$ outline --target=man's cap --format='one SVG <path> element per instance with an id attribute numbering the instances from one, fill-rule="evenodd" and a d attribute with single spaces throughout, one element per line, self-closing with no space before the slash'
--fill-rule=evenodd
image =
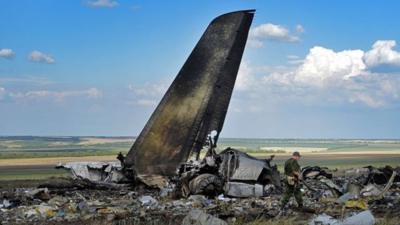
<path id="1" fill-rule="evenodd" d="M 301 157 L 300 153 L 298 151 L 294 151 L 296 152 L 293 152 L 292 156 L 296 156 Z"/>

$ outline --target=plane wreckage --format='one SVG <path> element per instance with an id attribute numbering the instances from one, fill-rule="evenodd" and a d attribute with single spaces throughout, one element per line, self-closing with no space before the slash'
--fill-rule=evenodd
<path id="1" fill-rule="evenodd" d="M 255 158 L 237 150 L 229 148 L 219 153 L 216 152 L 217 141 L 223 126 L 242 57 L 255 10 L 244 10 L 225 14 L 216 18 L 211 22 L 165 94 L 126 156 L 119 155 L 120 164 L 100 163 L 70 163 L 61 167 L 72 169 L 76 177 L 84 178 L 97 182 L 142 182 L 150 186 L 166 186 L 170 177 L 177 177 L 183 195 L 200 194 L 214 195 L 224 193 L 230 196 L 242 197 L 266 195 L 271 187 L 280 187 L 280 177 L 276 166 L 271 165 L 271 159 L 264 160 Z M 200 152 L 206 148 L 206 154 L 201 159 Z"/>

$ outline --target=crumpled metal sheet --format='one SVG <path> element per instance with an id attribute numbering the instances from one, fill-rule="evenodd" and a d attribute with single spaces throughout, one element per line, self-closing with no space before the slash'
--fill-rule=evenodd
<path id="1" fill-rule="evenodd" d="M 219 172 L 225 177 L 233 181 L 246 181 L 257 182 L 261 176 L 268 174 L 272 176 L 276 176 L 277 182 L 270 180 L 275 185 L 280 186 L 280 180 L 279 173 L 276 168 L 271 167 L 268 161 L 256 158 L 249 155 L 248 154 L 232 148 L 228 148 L 218 154 L 222 157 L 222 161 Z"/>
<path id="2" fill-rule="evenodd" d="M 369 184 L 363 188 L 360 192 L 360 195 L 363 197 L 378 196 L 381 192 L 381 191 L 376 185 L 372 184 Z"/>
<path id="3" fill-rule="evenodd" d="M 87 179 L 93 182 L 107 181 L 108 182 L 114 182 L 116 183 L 125 178 L 119 171 L 122 167 L 120 162 L 70 162 L 63 165 L 58 165 L 57 168 L 62 168 L 70 170 L 74 178 Z"/>
<path id="4" fill-rule="evenodd" d="M 247 180 L 252 181 L 256 181 L 260 175 L 264 168 L 265 164 L 265 162 L 253 160 L 246 157 L 240 156 L 238 158 L 238 166 L 235 170 L 231 178 L 233 180 L 241 180 L 245 181 Z"/>
<path id="5" fill-rule="evenodd" d="M 236 182 L 227 182 L 225 186 L 225 192 L 227 196 L 234 197 L 259 197 L 264 196 L 264 186 L 263 186 L 259 184 L 251 184 Z"/>
<path id="6" fill-rule="evenodd" d="M 309 225 L 371 225 L 375 224 L 375 219 L 370 210 L 366 210 L 357 214 L 347 218 L 342 221 L 334 218 L 328 215 L 324 214 L 319 215 L 315 218 L 310 221 Z"/>
<path id="7" fill-rule="evenodd" d="M 137 178 L 145 184 L 150 187 L 157 187 L 161 189 L 161 188 L 165 188 L 168 184 L 168 180 L 166 177 L 158 175 L 138 175 Z"/>
<path id="8" fill-rule="evenodd" d="M 207 136 L 212 130 L 216 130 L 219 134 L 222 128 L 232 93 L 250 27 L 255 10 L 248 10 L 229 13 L 218 17 L 212 21 L 164 96 L 127 155 L 125 161 L 125 165 L 130 168 L 134 168 L 137 174 L 174 175 L 179 164 L 188 160 L 190 152 L 197 152 L 203 147 Z"/>
<path id="9" fill-rule="evenodd" d="M 366 210 L 364 211 L 359 213 L 353 216 L 347 218 L 343 221 L 343 225 L 372 225 L 376 222 L 374 217 L 370 210 Z"/>
<path id="10" fill-rule="evenodd" d="M 327 186 L 328 187 L 336 191 L 341 194 L 343 193 L 343 188 L 338 186 L 338 185 L 335 184 L 332 180 L 324 178 L 323 178 L 319 180 L 321 181 L 319 182 L 321 182 Z"/>
<path id="11" fill-rule="evenodd" d="M 212 215 L 208 214 L 203 211 L 199 209 L 192 209 L 183 220 L 181 224 L 182 225 L 227 225 L 228 223 L 221 219 Z"/>
<path id="12" fill-rule="evenodd" d="M 326 167 L 312 166 L 307 166 L 302 168 L 302 177 L 306 179 L 307 178 L 312 178 L 321 177 L 319 176 L 325 177 L 329 179 L 332 179 L 333 175 L 331 171 Z"/>

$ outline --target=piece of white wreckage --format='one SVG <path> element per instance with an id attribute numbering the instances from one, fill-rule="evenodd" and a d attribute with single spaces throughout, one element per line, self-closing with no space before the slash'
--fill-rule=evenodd
<path id="1" fill-rule="evenodd" d="M 310 221 L 309 225 L 374 225 L 376 221 L 370 210 L 366 210 L 364 211 L 349 217 L 343 220 L 336 219 L 328 215 L 324 214 L 322 214 Z"/>
<path id="2" fill-rule="evenodd" d="M 55 168 L 62 169 L 66 169 L 70 171 L 74 179 L 80 179 L 87 180 L 94 183 L 101 183 L 105 182 L 110 183 L 120 183 L 126 181 L 126 179 L 122 172 L 122 167 L 120 161 L 108 162 L 102 162 L 96 161 L 98 162 L 92 161 L 94 162 L 71 162 L 64 164 L 59 163 Z"/>

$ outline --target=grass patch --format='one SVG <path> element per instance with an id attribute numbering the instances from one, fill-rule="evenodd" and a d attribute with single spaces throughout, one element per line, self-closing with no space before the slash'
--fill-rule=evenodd
<path id="1" fill-rule="evenodd" d="M 376 225 L 398 225 L 400 220 L 400 218 L 398 217 L 394 217 L 389 215 L 382 218 L 378 218 L 377 221 Z"/>
<path id="2" fill-rule="evenodd" d="M 49 169 L 41 170 L 26 170 L 21 169 L 17 170 L 14 170 L 0 171 L 0 180 L 4 181 L 5 180 L 38 180 L 47 179 L 51 177 L 65 177 L 69 176 L 69 172 L 64 170 Z"/>

